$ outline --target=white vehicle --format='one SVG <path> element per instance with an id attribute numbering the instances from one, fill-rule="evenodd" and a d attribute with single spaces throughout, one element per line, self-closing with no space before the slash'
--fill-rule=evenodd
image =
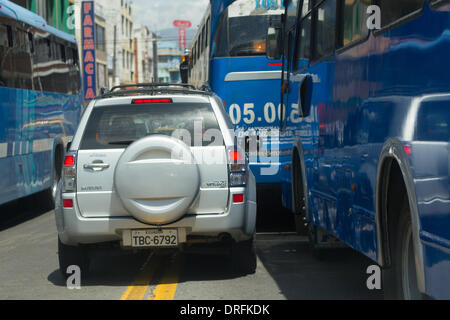
<path id="1" fill-rule="evenodd" d="M 88 270 L 93 245 L 104 245 L 119 246 L 123 249 L 188 248 L 194 243 L 207 243 L 214 242 L 226 245 L 230 249 L 233 265 L 239 272 L 254 273 L 256 266 L 256 257 L 253 245 L 256 217 L 256 199 L 255 182 L 244 155 L 236 145 L 233 128 L 219 98 L 213 93 L 195 90 L 187 85 L 142 84 L 130 86 L 119 86 L 90 102 L 83 115 L 78 129 L 64 159 L 63 174 L 56 203 L 55 215 L 59 237 L 58 241 L 60 270 L 65 276 L 68 265 L 77 265 L 84 271 Z"/>

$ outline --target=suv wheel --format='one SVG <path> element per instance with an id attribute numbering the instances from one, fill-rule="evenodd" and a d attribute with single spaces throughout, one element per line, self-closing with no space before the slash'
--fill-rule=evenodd
<path id="1" fill-rule="evenodd" d="M 255 273 L 257 264 L 257 260 L 254 246 L 253 237 L 252 239 L 245 241 L 232 244 L 231 251 L 231 263 L 233 272 L 239 274 L 251 274 Z"/>
<path id="2" fill-rule="evenodd" d="M 66 245 L 61 242 L 58 237 L 58 251 L 59 263 L 60 271 L 64 278 L 71 276 L 67 272 L 68 267 L 74 265 L 80 268 L 82 278 L 85 278 L 87 276 L 89 267 L 89 259 L 87 251 L 85 247 L 79 246 L 72 246 Z"/>

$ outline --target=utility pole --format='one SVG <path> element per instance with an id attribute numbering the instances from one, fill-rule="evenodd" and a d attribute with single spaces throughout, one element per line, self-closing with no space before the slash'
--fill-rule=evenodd
<path id="1" fill-rule="evenodd" d="M 153 74 L 154 82 L 158 82 L 159 81 L 158 72 L 158 56 L 157 41 L 157 37 L 156 34 L 152 41 L 153 43 Z"/>
<path id="2" fill-rule="evenodd" d="M 134 79 L 135 83 L 139 83 L 139 74 L 138 53 L 138 42 L 136 37 L 134 37 L 134 57 L 135 71 L 135 75 Z"/>
<path id="3" fill-rule="evenodd" d="M 116 46 L 117 28 L 115 24 L 114 26 L 114 30 L 113 55 L 113 79 L 112 83 L 113 87 L 115 85 L 116 77 Z"/>

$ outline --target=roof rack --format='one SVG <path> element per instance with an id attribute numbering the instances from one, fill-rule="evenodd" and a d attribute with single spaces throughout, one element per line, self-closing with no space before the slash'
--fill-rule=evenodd
<path id="1" fill-rule="evenodd" d="M 157 93 L 173 93 L 192 94 L 196 94 L 211 95 L 211 91 L 206 88 L 198 89 L 194 86 L 189 84 L 171 83 L 139 83 L 133 84 L 121 85 L 115 86 L 108 91 L 102 88 L 102 92 L 98 98 L 108 98 L 116 96 L 143 95 L 153 95 Z"/>
<path id="2" fill-rule="evenodd" d="M 167 87 L 178 87 L 189 88 L 195 90 L 195 86 L 189 84 L 169 83 L 139 83 L 135 84 L 130 84 L 114 86 L 110 91 L 111 92 L 112 92 L 118 89 L 135 88 L 141 87 L 142 88 L 146 88 Z"/>

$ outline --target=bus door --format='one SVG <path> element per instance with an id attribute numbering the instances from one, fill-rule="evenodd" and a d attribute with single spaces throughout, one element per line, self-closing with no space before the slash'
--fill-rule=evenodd
<path id="1" fill-rule="evenodd" d="M 312 195 L 310 209 L 313 222 L 324 229 L 331 231 L 335 231 L 338 225 L 336 182 L 333 175 L 336 163 L 335 159 L 338 141 L 336 133 L 339 129 L 332 120 L 333 109 L 333 91 L 335 60 L 334 56 L 335 52 L 336 1 L 328 0 L 318 3 L 313 8 L 312 1 L 304 0 L 301 10 L 301 17 L 297 34 L 297 41 L 295 59 L 297 72 L 294 77 L 297 84 L 298 102 L 302 120 L 302 141 L 304 145 L 306 171 L 310 182 L 309 189 Z"/>

